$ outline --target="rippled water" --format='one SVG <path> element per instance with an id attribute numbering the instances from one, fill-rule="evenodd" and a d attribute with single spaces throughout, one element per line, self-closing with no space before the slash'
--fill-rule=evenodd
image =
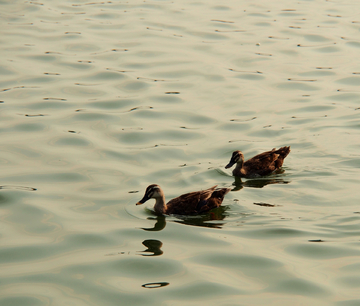
<path id="1" fill-rule="evenodd" d="M 360 18 L 357 1 L 149 1 L 16 1 L 1 1 L 0 78 L 1 187 L 0 192 L 1 239 L 0 258 L 0 305 L 206 305 L 360 305 L 360 209 L 359 205 L 360 63 Z M 196 217 L 158 217 L 151 213 L 152 201 L 142 206 L 134 206 L 150 183 L 161 184 L 168 200 L 183 193 L 218 185 L 233 188 L 220 208 L 209 214 Z M 284 162 L 284 172 L 263 179 L 236 181 L 225 167 L 233 150 L 242 150 L 247 158 L 264 151 L 289 144 L 293 150 Z"/>

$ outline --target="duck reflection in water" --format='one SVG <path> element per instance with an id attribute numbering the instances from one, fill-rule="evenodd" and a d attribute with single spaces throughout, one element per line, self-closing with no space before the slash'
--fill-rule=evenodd
<path id="1" fill-rule="evenodd" d="M 263 178 L 249 179 L 245 181 L 244 181 L 239 177 L 235 177 L 235 180 L 233 184 L 235 187 L 231 190 L 234 191 L 240 190 L 245 187 L 258 188 L 262 188 L 267 185 L 274 184 L 287 184 L 291 181 L 287 181 L 281 178 L 278 178 L 275 176 L 268 177 L 270 176 Z M 277 174 L 285 172 L 282 170 L 280 170 L 275 172 Z"/>
<path id="2" fill-rule="evenodd" d="M 154 217 L 149 217 L 148 220 L 156 220 L 156 222 L 152 228 L 142 228 L 143 230 L 148 231 L 160 231 L 164 229 L 166 225 L 166 220 L 165 216 L 161 215 L 157 215 L 154 219 Z"/>
<path id="3" fill-rule="evenodd" d="M 167 221 L 174 222 L 193 226 L 206 227 L 216 228 L 220 228 L 227 222 L 221 222 L 228 214 L 225 212 L 230 208 L 227 206 L 221 206 L 209 212 L 199 215 L 188 216 L 184 215 L 175 215 L 176 219 L 171 219 Z M 149 217 L 148 220 L 156 220 L 154 227 L 150 228 L 142 228 L 143 230 L 148 231 L 159 231 L 163 230 L 166 226 L 166 217 L 162 215 L 158 215 L 155 217 Z"/>
<path id="4" fill-rule="evenodd" d="M 193 216 L 178 216 L 178 219 L 173 222 L 189 225 L 194 226 L 213 228 L 222 228 L 222 226 L 227 222 L 223 221 L 227 215 L 229 214 L 225 212 L 229 209 L 229 206 L 221 206 L 217 208 L 206 214 Z"/>
<path id="5" fill-rule="evenodd" d="M 141 254 L 139 255 L 146 256 L 159 256 L 163 254 L 163 252 L 161 249 L 161 248 L 163 244 L 161 241 L 152 239 L 147 239 L 149 240 L 145 240 L 141 243 L 148 249 L 140 252 L 147 253 L 151 253 L 149 254 Z"/>

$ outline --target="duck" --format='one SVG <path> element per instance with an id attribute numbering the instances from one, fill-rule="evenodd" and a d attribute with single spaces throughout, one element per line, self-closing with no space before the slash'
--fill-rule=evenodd
<path id="1" fill-rule="evenodd" d="M 193 215 L 206 213 L 212 209 L 218 207 L 222 204 L 224 197 L 232 188 L 217 188 L 217 185 L 204 190 L 187 193 L 173 199 L 171 199 L 166 205 L 164 192 L 158 184 L 152 184 L 147 187 L 143 198 L 135 205 L 140 205 L 152 198 L 156 199 L 154 209 L 157 214 L 166 215 Z"/>
<path id="2" fill-rule="evenodd" d="M 290 152 L 290 146 L 285 146 L 278 149 L 273 148 L 271 151 L 267 151 L 257 155 L 246 161 L 244 161 L 244 156 L 242 152 L 237 150 L 233 152 L 229 163 L 225 167 L 226 169 L 231 168 L 235 163 L 236 166 L 232 173 L 234 177 L 254 178 L 263 176 L 268 175 L 281 168 L 283 164 L 284 160 Z"/>

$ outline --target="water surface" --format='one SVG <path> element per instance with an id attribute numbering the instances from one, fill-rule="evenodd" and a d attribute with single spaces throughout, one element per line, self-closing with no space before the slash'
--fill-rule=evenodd
<path id="1" fill-rule="evenodd" d="M 163 1 L 1 1 L 0 126 L 1 139 L 0 212 L 1 221 L 0 276 L 0 305 L 200 305 L 320 305 L 349 306 L 360 304 L 360 212 L 359 203 L 360 65 L 358 60 L 360 20 L 357 1 L 226 1 Z M 234 188 L 226 197 L 223 206 L 210 214 L 196 217 L 158 217 L 151 213 L 152 201 L 142 206 L 134 206 L 151 183 L 161 184 L 168 200 L 183 193 L 217 186 Z M 282 172 L 263 179 L 236 181 L 225 167 L 233 150 L 242 150 L 247 158 L 264 151 L 289 144 L 293 152 L 286 158 Z"/>

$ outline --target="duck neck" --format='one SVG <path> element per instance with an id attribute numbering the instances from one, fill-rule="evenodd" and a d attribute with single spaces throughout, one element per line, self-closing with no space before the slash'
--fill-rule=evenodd
<path id="1" fill-rule="evenodd" d="M 233 174 L 235 175 L 239 175 L 244 174 L 244 169 L 242 169 L 243 165 L 243 161 L 242 159 L 240 160 L 236 163 L 236 166 L 234 170 L 233 169 Z"/>
<path id="2" fill-rule="evenodd" d="M 166 212 L 166 207 L 165 196 L 163 196 L 161 197 L 155 198 L 156 201 L 154 207 L 155 212 L 159 213 L 160 214 L 165 214 Z"/>

